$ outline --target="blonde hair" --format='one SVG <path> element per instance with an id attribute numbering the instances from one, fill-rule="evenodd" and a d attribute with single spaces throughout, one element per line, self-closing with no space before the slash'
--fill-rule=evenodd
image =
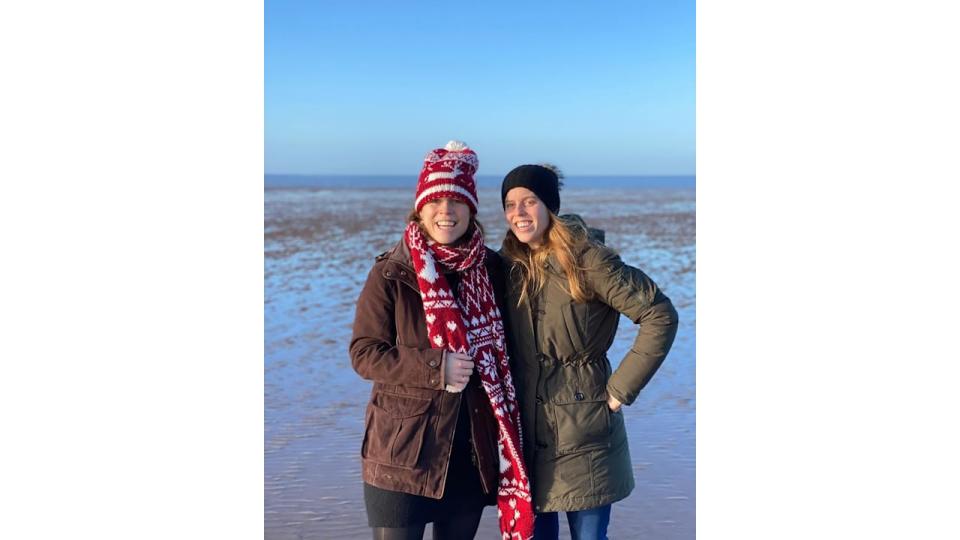
<path id="1" fill-rule="evenodd" d="M 512 263 L 512 272 L 520 272 L 521 292 L 518 302 L 518 306 L 541 292 L 546 282 L 545 265 L 550 255 L 555 255 L 558 263 L 567 279 L 567 286 L 565 290 L 578 304 L 592 299 L 593 293 L 586 285 L 584 273 L 585 269 L 579 265 L 578 256 L 589 243 L 587 231 L 580 224 L 566 222 L 548 210 L 549 224 L 540 247 L 534 250 L 518 239 L 511 230 L 507 231 L 503 244 L 503 251 Z"/>

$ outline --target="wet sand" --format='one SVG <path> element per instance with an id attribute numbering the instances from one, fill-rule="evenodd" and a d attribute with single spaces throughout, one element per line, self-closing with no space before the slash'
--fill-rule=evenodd
<path id="1" fill-rule="evenodd" d="M 265 190 L 265 494 L 265 540 L 370 538 L 363 502 L 359 453 L 365 407 L 371 386 L 351 369 L 348 351 L 355 302 L 376 255 L 398 242 L 412 199 L 412 189 L 301 188 Z M 581 214 L 590 226 L 606 230 L 606 243 L 620 252 L 624 260 L 646 271 L 665 291 L 680 312 L 681 326 L 670 356 L 634 405 L 624 409 L 637 487 L 629 498 L 614 505 L 610 538 L 693 539 L 695 535 L 695 234 L 694 192 L 693 188 L 568 188 L 563 191 L 563 211 Z M 490 246 L 498 248 L 506 228 L 499 207 L 499 190 L 480 189 L 481 216 Z M 615 368 L 632 342 L 637 328 L 624 317 L 609 356 Z M 477 538 L 498 538 L 495 507 L 487 507 Z"/>

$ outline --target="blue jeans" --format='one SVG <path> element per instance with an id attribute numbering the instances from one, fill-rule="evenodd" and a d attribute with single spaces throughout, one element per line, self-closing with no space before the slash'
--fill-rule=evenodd
<path id="1" fill-rule="evenodd" d="M 607 530 L 610 519 L 612 504 L 599 507 L 575 512 L 566 512 L 567 519 L 571 534 L 572 540 L 607 540 Z M 559 520 L 557 511 L 550 513 L 537 513 L 535 519 L 534 540 L 557 540 L 559 535 Z"/>

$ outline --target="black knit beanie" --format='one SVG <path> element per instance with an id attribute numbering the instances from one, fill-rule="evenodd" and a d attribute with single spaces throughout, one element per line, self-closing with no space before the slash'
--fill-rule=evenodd
<path id="1" fill-rule="evenodd" d="M 501 189 L 501 197 L 504 208 L 507 194 L 511 189 L 518 187 L 526 188 L 535 193 L 551 212 L 558 214 L 560 206 L 559 181 L 557 174 L 552 170 L 544 166 L 527 164 L 516 167 L 505 176 Z"/>

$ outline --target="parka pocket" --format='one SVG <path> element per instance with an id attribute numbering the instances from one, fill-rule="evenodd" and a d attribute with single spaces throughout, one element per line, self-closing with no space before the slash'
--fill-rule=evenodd
<path id="1" fill-rule="evenodd" d="M 611 413 L 607 405 L 607 397 L 605 387 L 596 387 L 591 389 L 577 389 L 559 394 L 553 399 L 556 421 L 557 453 L 561 455 L 591 449 L 608 446 L 610 441 L 611 427 Z"/>
<path id="2" fill-rule="evenodd" d="M 378 392 L 373 397 L 371 404 L 371 417 L 366 432 L 361 454 L 364 459 L 383 464 L 410 469 L 415 467 L 421 452 L 428 420 L 427 412 L 431 403 L 429 399 L 382 392 Z"/>
<path id="3" fill-rule="evenodd" d="M 580 352 L 585 350 L 586 332 L 585 321 L 578 321 L 577 315 L 572 302 L 561 306 L 561 314 L 569 339 L 572 350 L 571 352 Z"/>

